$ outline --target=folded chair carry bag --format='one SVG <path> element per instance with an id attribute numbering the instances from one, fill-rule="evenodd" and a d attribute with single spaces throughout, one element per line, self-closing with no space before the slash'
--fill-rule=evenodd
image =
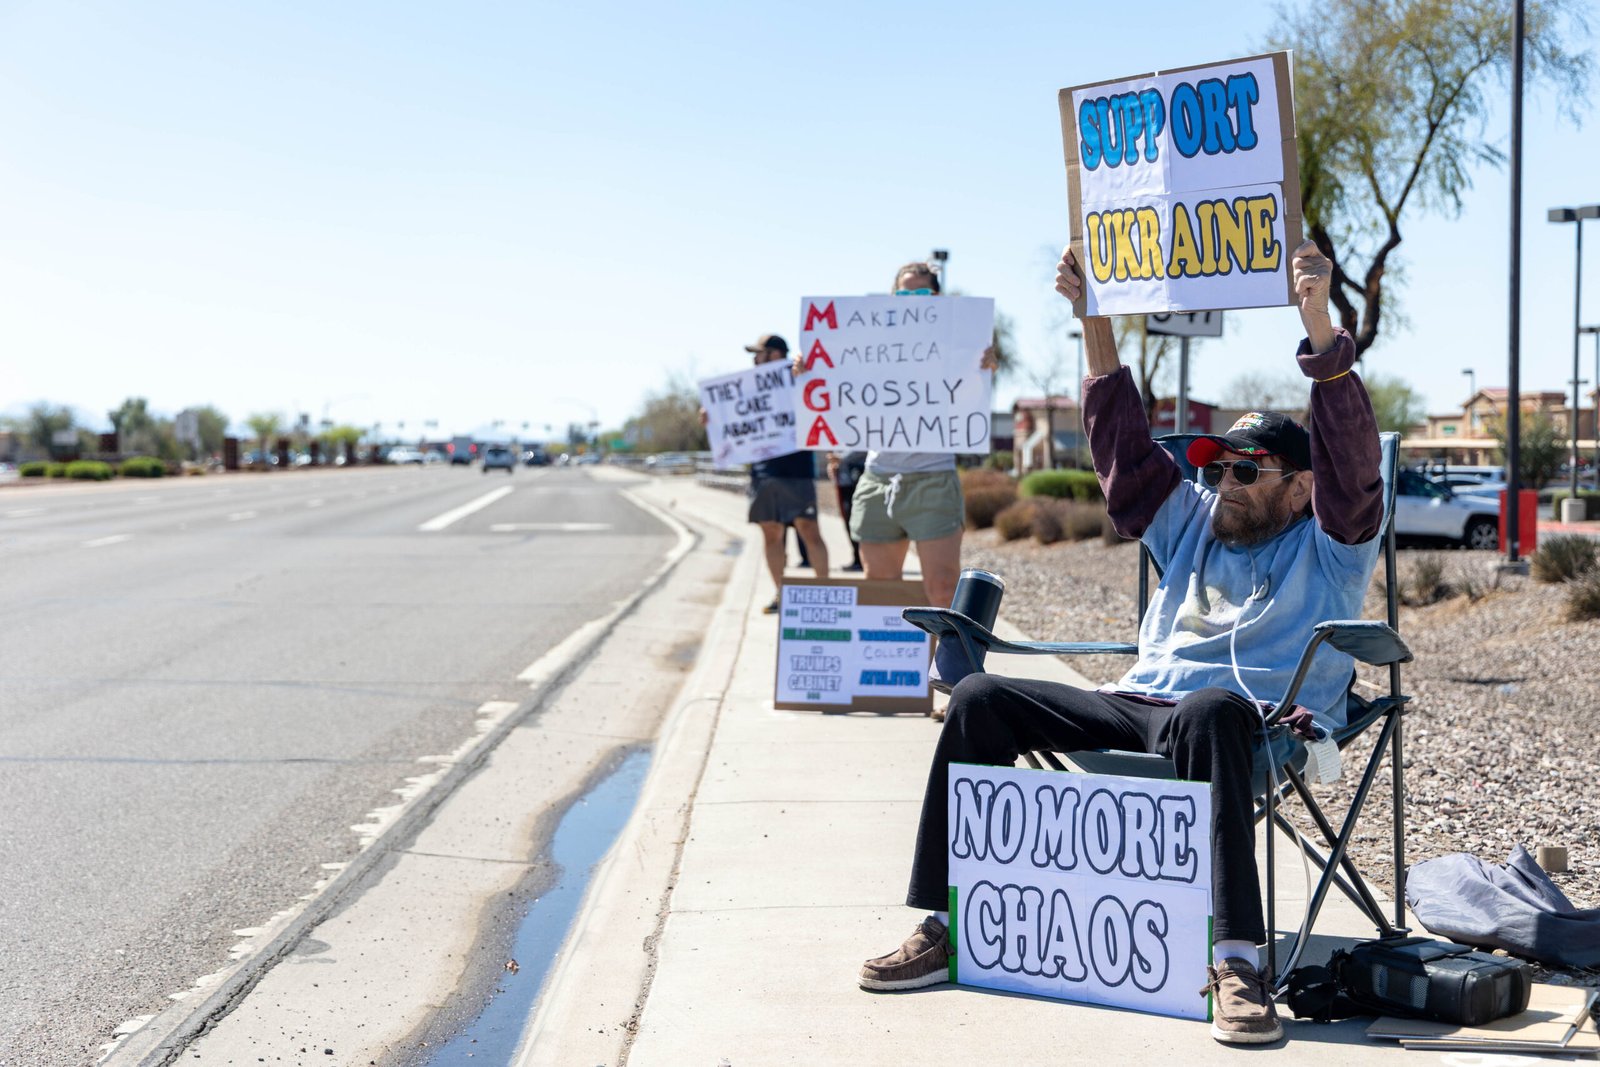
<path id="1" fill-rule="evenodd" d="M 1600 967 L 1600 909 L 1576 909 L 1522 845 L 1517 845 L 1504 865 L 1489 864 L 1470 854 L 1456 853 L 1412 865 L 1405 882 L 1407 904 L 1423 926 L 1437 935 L 1470 944 L 1503 948 L 1516 955 L 1557 966 Z"/>
<path id="2" fill-rule="evenodd" d="M 1478 951 L 1466 946 L 1420 936 L 1360 941 L 1350 949 L 1335 951 L 1326 967 L 1300 967 L 1288 977 L 1288 1003 L 1295 1016 L 1324 1022 L 1357 1014 L 1378 1014 L 1430 1020 L 1467 1026 L 1477 1026 L 1524 1011 L 1528 1005 L 1532 984 L 1530 967 L 1522 961 Z"/>

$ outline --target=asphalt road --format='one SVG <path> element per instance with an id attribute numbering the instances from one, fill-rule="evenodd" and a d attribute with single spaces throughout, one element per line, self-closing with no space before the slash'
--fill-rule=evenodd
<path id="1" fill-rule="evenodd" d="M 543 468 L 483 475 L 475 468 L 407 468 L 283 473 L 0 490 L 0 1065 L 90 1064 L 119 1023 L 161 1010 L 175 993 L 226 964 L 238 929 L 258 926 L 305 895 L 358 845 L 351 827 L 396 799 L 391 791 L 432 768 L 418 759 L 453 751 L 474 734 L 475 712 L 486 701 L 530 698 L 515 676 L 582 623 L 635 591 L 673 543 L 665 527 L 580 470 Z"/>

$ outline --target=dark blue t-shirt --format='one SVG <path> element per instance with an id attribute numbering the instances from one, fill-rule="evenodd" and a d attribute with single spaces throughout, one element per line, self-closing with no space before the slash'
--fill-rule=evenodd
<path id="1" fill-rule="evenodd" d="M 798 451 L 752 464 L 750 470 L 752 479 L 781 477 L 813 479 L 815 475 L 814 453 L 808 451 Z"/>

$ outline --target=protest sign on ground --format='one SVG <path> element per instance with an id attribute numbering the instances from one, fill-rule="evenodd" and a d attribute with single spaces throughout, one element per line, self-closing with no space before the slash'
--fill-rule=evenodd
<path id="1" fill-rule="evenodd" d="M 1059 98 L 1073 231 L 1072 247 L 1087 284 L 1077 309 L 1081 315 L 1111 315 L 1274 306 L 1292 303 L 1290 257 L 1301 239 L 1301 213 L 1289 53 L 1278 53 L 1062 89 Z"/>
<path id="2" fill-rule="evenodd" d="M 956 764 L 949 768 L 948 818 L 950 881 L 951 978 L 959 983 L 1197 1019 L 1210 1018 L 1210 999 L 1197 993 L 1206 986 L 1211 947 L 1210 797 L 1208 784 Z"/>
<path id="3" fill-rule="evenodd" d="M 920 582 L 829 579 L 786 579 L 781 590 L 775 704 L 779 709 L 855 710 L 926 713 L 932 706 L 928 676 L 931 649 L 928 634 L 901 619 L 902 607 L 924 605 L 926 597 Z"/>
<path id="4" fill-rule="evenodd" d="M 989 452 L 991 373 L 979 369 L 983 353 L 993 340 L 993 301 L 987 298 L 866 296 L 862 297 L 805 297 L 801 303 L 800 351 L 804 368 L 795 385 L 795 408 L 799 448 L 815 450 L 876 450 L 943 453 L 985 453 Z"/>
<path id="5" fill-rule="evenodd" d="M 706 429 L 716 469 L 728 469 L 790 453 L 796 451 L 791 368 L 787 362 L 771 362 L 733 373 L 705 379 L 699 382 L 700 402 L 708 417 Z"/>

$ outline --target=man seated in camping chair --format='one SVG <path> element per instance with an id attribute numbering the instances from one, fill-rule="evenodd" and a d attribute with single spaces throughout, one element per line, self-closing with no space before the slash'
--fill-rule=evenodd
<path id="1" fill-rule="evenodd" d="M 1252 750 L 1264 739 L 1264 700 L 1283 695 L 1315 623 L 1357 617 L 1381 547 L 1382 492 L 1379 439 L 1370 400 L 1352 366 L 1357 355 L 1351 336 L 1333 327 L 1328 310 L 1331 263 L 1308 241 L 1292 256 L 1293 285 L 1306 335 L 1296 355 L 1300 369 L 1310 380 L 1310 432 L 1279 412 L 1249 412 L 1223 434 L 1198 437 L 1187 450 L 1201 482 L 1186 481 L 1173 457 L 1152 439 L 1137 383 L 1120 361 L 1109 319 L 1090 316 L 1083 321 L 1089 376 L 1084 384 L 1085 417 L 1092 455 L 1111 519 L 1121 535 L 1143 539 L 1162 577 L 1140 626 L 1137 663 L 1118 682 L 1095 692 L 1047 682 L 970 673 L 955 686 L 929 774 L 906 904 L 932 912 L 897 951 L 864 963 L 859 985 L 874 991 L 910 990 L 947 981 L 947 771 L 952 762 L 1010 766 L 1023 751 L 1115 749 L 1156 753 L 1173 759 L 1179 779 L 1211 782 L 1215 959 L 1207 991 L 1215 993 L 1213 1037 L 1225 1043 L 1260 1044 L 1281 1039 L 1282 1029 L 1259 963 L 1258 946 L 1267 940 L 1253 844 Z M 1326 645 L 1318 650 L 1287 723 L 1303 738 L 1343 725 L 1352 658 Z M 1056 290 L 1071 300 L 1081 294 L 1083 282 L 1069 248 L 1058 267 Z"/>

